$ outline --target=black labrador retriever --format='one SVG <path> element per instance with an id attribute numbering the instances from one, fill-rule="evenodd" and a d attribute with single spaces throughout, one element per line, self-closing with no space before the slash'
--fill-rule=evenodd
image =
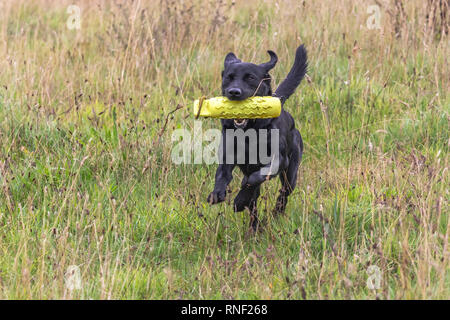
<path id="1" fill-rule="evenodd" d="M 232 179 L 232 171 L 237 165 L 244 175 L 241 188 L 234 201 L 234 209 L 236 213 L 248 207 L 251 219 L 250 224 L 254 231 L 258 228 L 259 222 L 257 215 L 257 202 L 260 192 L 260 187 L 263 182 L 279 174 L 282 186 L 275 208 L 275 213 L 281 213 L 285 210 L 288 197 L 296 185 L 298 167 L 302 156 L 303 146 L 301 135 L 295 127 L 294 119 L 287 111 L 282 108 L 281 114 L 278 118 L 264 119 L 222 119 L 222 133 L 220 162 L 215 177 L 215 187 L 206 200 L 211 204 L 219 203 L 225 200 L 228 185 Z M 268 72 L 274 67 L 278 59 L 276 54 L 272 51 L 268 51 L 271 61 L 259 65 L 243 62 L 236 57 L 234 53 L 228 53 L 224 62 L 224 69 L 222 73 L 222 94 L 231 100 L 243 100 L 253 96 L 272 96 L 271 78 Z M 237 160 L 239 146 L 233 141 L 234 147 L 232 161 L 227 158 L 226 139 L 226 132 L 235 131 L 247 132 L 253 130 L 258 132 L 265 128 L 269 134 L 263 139 L 257 134 L 256 148 L 260 148 L 262 143 L 266 144 L 265 149 L 271 152 L 270 137 L 273 129 L 278 129 L 278 161 L 276 166 L 272 161 L 261 163 L 259 155 L 256 162 L 249 161 L 255 142 L 248 139 L 238 141 L 237 143 L 245 143 L 245 147 L 239 150 L 245 150 L 245 161 Z M 296 51 L 295 61 L 285 80 L 279 86 L 273 95 L 280 98 L 282 105 L 294 92 L 305 75 L 307 68 L 307 55 L 306 50 L 302 44 Z"/>

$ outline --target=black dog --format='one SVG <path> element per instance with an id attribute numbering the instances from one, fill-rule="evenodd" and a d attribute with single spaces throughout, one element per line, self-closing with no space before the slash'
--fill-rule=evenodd
<path id="1" fill-rule="evenodd" d="M 225 200 L 226 189 L 232 178 L 232 171 L 237 164 L 244 175 L 240 191 L 234 201 L 234 211 L 238 212 L 248 208 L 251 216 L 251 227 L 256 230 L 259 223 L 256 205 L 260 192 L 260 187 L 263 182 L 279 174 L 282 185 L 276 204 L 275 213 L 284 212 L 288 197 L 296 185 L 298 167 L 302 156 L 303 146 L 301 135 L 295 127 L 294 120 L 290 114 L 282 108 L 281 114 L 278 118 L 268 119 L 222 119 L 222 151 L 221 160 L 215 176 L 215 186 L 213 191 L 208 197 L 207 201 L 212 204 L 216 204 Z M 222 94 L 231 100 L 242 100 L 254 96 L 272 96 L 271 78 L 268 73 L 275 65 L 278 59 L 274 52 L 268 51 L 271 58 L 269 62 L 258 65 L 242 62 L 232 53 L 227 54 L 224 63 L 224 69 L 222 73 Z M 261 141 L 258 134 L 257 147 L 261 148 L 261 143 L 269 143 L 271 129 L 278 129 L 279 141 L 279 164 L 274 167 L 279 169 L 271 173 L 272 163 L 260 163 L 259 156 L 256 164 L 248 161 L 250 148 L 249 141 L 245 139 L 245 159 L 244 163 L 237 161 L 236 144 L 234 148 L 234 163 L 226 161 L 226 129 L 249 131 L 247 130 L 252 129 L 258 132 L 262 129 L 267 129 L 269 133 L 267 141 Z M 282 105 L 294 92 L 306 73 L 307 65 L 307 54 L 303 45 L 297 49 L 294 63 L 286 78 L 279 86 L 273 95 L 281 99 Z M 270 150 L 270 145 L 266 145 L 266 150 Z M 270 172 L 264 175 L 263 172 Z"/>

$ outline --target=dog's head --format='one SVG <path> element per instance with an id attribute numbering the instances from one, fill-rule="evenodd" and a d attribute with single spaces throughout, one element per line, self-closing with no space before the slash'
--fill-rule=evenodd
<path id="1" fill-rule="evenodd" d="M 222 73 L 222 95 L 231 100 L 243 100 L 253 96 L 268 96 L 272 95 L 271 84 L 271 78 L 268 72 L 276 65 L 278 59 L 276 54 L 272 51 L 268 51 L 271 61 L 257 65 L 252 63 L 246 63 L 237 58 L 235 54 L 231 52 L 227 54 L 224 63 L 224 69 Z M 241 128 L 245 127 L 247 123 L 247 119 L 236 119 L 234 122 L 235 126 Z"/>
<path id="2" fill-rule="evenodd" d="M 246 63 L 237 58 L 234 53 L 228 53 L 224 62 L 224 69 L 222 73 L 222 94 L 231 100 L 242 100 L 254 96 L 264 96 L 271 95 L 271 78 L 268 72 L 276 65 L 278 59 L 276 54 L 272 51 L 268 51 L 270 57 L 270 61 L 262 64 L 257 65 L 252 63 Z"/>

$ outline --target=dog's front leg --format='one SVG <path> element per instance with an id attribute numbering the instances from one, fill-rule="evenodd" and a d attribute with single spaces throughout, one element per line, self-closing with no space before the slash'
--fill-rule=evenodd
<path id="1" fill-rule="evenodd" d="M 224 201 L 226 194 L 226 189 L 228 185 L 232 179 L 232 172 L 235 166 L 234 164 L 219 164 L 215 177 L 215 186 L 213 192 L 210 193 L 206 201 L 211 204 L 216 204 Z"/>

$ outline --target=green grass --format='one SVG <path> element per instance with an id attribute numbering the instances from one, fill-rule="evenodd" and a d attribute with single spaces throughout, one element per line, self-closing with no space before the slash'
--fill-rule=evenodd
<path id="1" fill-rule="evenodd" d="M 334 299 L 450 299 L 448 179 L 449 124 L 448 67 L 449 45 L 445 36 L 430 39 L 421 27 L 425 18 L 416 12 L 421 1 L 412 1 L 406 6 L 407 20 L 402 22 L 402 36 L 395 38 L 392 17 L 382 7 L 382 31 L 365 29 L 365 1 L 348 0 L 343 7 L 323 1 L 282 3 L 236 4 L 201 1 L 206 7 L 200 12 L 197 1 L 180 5 L 146 3 L 120 6 L 82 1 L 82 30 L 67 30 L 65 5 L 36 0 L 7 3 L 0 14 L 0 231 L 0 299 L 8 299 Z M 265 230 L 255 235 L 248 231 L 249 213 L 233 213 L 232 200 L 239 187 L 241 175 L 236 169 L 227 202 L 211 207 L 205 201 L 214 184 L 215 165 L 175 165 L 171 160 L 171 134 L 175 128 L 193 129 L 192 101 L 202 95 L 220 95 L 220 73 L 225 54 L 232 50 L 241 58 L 259 63 L 268 59 L 267 48 L 279 53 L 279 62 L 272 74 L 278 85 L 291 66 L 297 44 L 306 43 L 310 62 L 308 77 L 286 104 L 302 134 L 306 146 L 296 189 L 290 198 L 285 215 L 276 218 L 271 215 L 280 184 L 277 178 L 263 185 L 259 207 Z M 66 285 L 67 272 L 73 264 L 81 271 L 81 288 L 72 290 Z M 382 277 L 380 289 L 370 290 L 367 285 L 369 266 L 378 266 Z M 203 129 L 220 128 L 219 120 L 203 120 Z M 172 114 L 164 131 L 165 118 L 179 104 L 184 107 Z"/>

